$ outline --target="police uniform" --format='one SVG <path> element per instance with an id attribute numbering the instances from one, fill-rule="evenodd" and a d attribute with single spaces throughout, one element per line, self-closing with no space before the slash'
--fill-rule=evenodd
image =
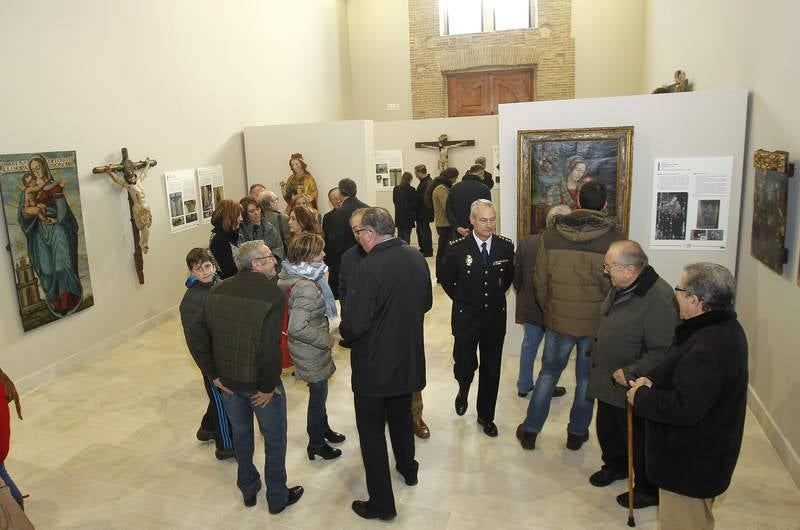
<path id="1" fill-rule="evenodd" d="M 447 251 L 443 265 L 441 280 L 444 290 L 453 301 L 451 323 L 455 341 L 453 353 L 455 363 L 454 374 L 460 386 L 468 388 L 474 376 L 475 369 L 479 368 L 479 386 L 477 402 L 478 419 L 487 422 L 493 422 L 500 375 L 502 350 L 506 328 L 506 292 L 513 282 L 514 270 L 514 246 L 511 240 L 494 233 L 488 245 L 488 261 L 484 263 L 481 250 L 472 231 L 468 236 L 453 241 Z M 480 366 L 476 355 L 480 346 Z"/>

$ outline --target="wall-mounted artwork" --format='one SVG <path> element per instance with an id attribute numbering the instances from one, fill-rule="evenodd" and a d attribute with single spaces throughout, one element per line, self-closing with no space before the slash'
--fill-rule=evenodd
<path id="1" fill-rule="evenodd" d="M 578 191 L 581 185 L 590 180 L 602 181 L 607 187 L 607 213 L 618 220 L 621 230 L 627 235 L 629 222 L 633 127 L 624 127 L 527 131 L 518 131 L 518 237 L 539 232 L 544 229 L 547 213 L 552 206 L 565 204 L 576 210 Z"/>
<path id="2" fill-rule="evenodd" d="M 94 303 L 90 279 L 84 234 L 76 158 L 74 150 L 31 154 L 0 155 L 0 187 L 23 329 L 28 331 L 91 307 Z"/>
<path id="3" fill-rule="evenodd" d="M 785 246 L 785 235 L 788 188 L 788 178 L 794 168 L 788 162 L 788 152 L 757 150 L 754 155 L 755 180 L 754 189 L 754 204 L 752 228 L 751 255 L 779 274 L 783 274 L 783 265 L 787 262 L 788 252 Z"/>

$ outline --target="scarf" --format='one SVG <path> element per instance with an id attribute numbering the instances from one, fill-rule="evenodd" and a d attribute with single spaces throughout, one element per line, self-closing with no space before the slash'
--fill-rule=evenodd
<path id="1" fill-rule="evenodd" d="M 324 275 L 328 268 L 324 262 L 306 263 L 307 262 L 293 263 L 285 260 L 282 265 L 282 270 L 288 275 L 302 278 L 314 281 L 322 294 L 325 302 L 326 314 L 327 318 L 334 318 L 338 315 L 333 294 L 329 285 L 325 279 Z"/>

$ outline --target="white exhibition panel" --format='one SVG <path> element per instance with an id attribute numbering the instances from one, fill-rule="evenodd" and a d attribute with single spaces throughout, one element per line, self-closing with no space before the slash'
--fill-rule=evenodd
<path id="1" fill-rule="evenodd" d="M 677 283 L 684 265 L 694 262 L 709 261 L 723 264 L 735 274 L 738 243 L 748 97 L 744 89 L 603 98 L 565 100 L 499 105 L 500 157 L 505 176 L 501 194 L 505 217 L 516 216 L 517 204 L 516 178 L 518 167 L 518 130 L 568 129 L 600 127 L 633 126 L 633 160 L 631 186 L 629 237 L 642 245 L 658 273 L 671 284 Z M 648 245 L 652 221 L 653 161 L 657 158 L 702 157 L 717 157 L 733 156 L 733 167 L 728 225 L 729 245 L 725 250 L 651 250 Z M 514 311 L 509 309 L 505 353 L 518 355 L 522 337 L 522 327 L 514 323 Z M 516 222 L 506 222 L 502 233 L 516 241 Z M 515 297 L 512 290 L 509 300 L 509 308 L 514 307 Z"/>
<path id="2" fill-rule="evenodd" d="M 244 131 L 246 170 L 248 187 L 254 183 L 260 183 L 280 195 L 279 181 L 286 181 L 290 174 L 288 163 L 291 155 L 298 152 L 302 154 L 310 172 L 315 178 L 319 192 L 318 205 L 322 215 L 330 209 L 326 194 L 329 189 L 336 186 L 339 180 L 345 177 L 352 178 L 358 185 L 358 197 L 369 204 L 375 203 L 373 122 L 364 120 L 299 124 L 289 124 L 246 127 Z"/>

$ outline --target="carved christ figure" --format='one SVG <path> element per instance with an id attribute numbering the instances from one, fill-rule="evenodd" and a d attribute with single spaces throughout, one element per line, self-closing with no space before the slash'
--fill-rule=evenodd
<path id="1" fill-rule="evenodd" d="M 414 147 L 421 148 L 430 148 L 437 149 L 439 154 L 438 167 L 439 172 L 444 171 L 449 165 L 449 155 L 448 153 L 450 149 L 466 146 L 473 146 L 475 145 L 473 140 L 460 141 L 448 141 L 448 136 L 445 134 L 439 135 L 438 142 L 417 142 Z"/>
<path id="2" fill-rule="evenodd" d="M 146 178 L 149 168 L 156 164 L 148 158 L 144 162 L 141 173 L 137 176 L 135 169 L 135 164 L 125 156 L 121 164 L 123 174 L 122 178 L 116 175 L 115 169 L 110 166 L 106 166 L 105 173 L 108 174 L 114 183 L 127 190 L 133 206 L 132 211 L 135 224 L 140 233 L 139 244 L 142 252 L 146 254 L 149 249 L 148 243 L 149 235 L 149 230 L 152 225 L 152 214 L 146 202 L 145 193 L 141 185 L 142 181 Z"/>

